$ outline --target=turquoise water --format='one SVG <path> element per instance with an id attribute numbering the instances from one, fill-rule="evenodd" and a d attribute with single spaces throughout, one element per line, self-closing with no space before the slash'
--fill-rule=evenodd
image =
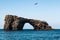
<path id="1" fill-rule="evenodd" d="M 16 31 L 8 31 L 0 30 L 0 40 L 60 40 L 60 30 L 56 29 L 57 30 L 38 30 L 40 31 L 32 30 L 28 30 Z"/>

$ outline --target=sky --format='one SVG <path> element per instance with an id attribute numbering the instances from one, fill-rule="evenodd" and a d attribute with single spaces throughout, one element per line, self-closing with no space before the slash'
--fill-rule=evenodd
<path id="1" fill-rule="evenodd" d="M 34 19 L 40 20 L 47 21 L 50 26 L 52 26 L 52 28 L 56 29 L 60 29 L 60 0 L 0 0 L 0 29 L 3 29 L 4 27 L 4 21 L 5 15 L 16 15 L 20 17 L 22 17 Z M 28 23 L 25 24 L 23 29 L 33 29 L 33 27 Z M 34 4 L 37 3 L 37 5 Z"/>

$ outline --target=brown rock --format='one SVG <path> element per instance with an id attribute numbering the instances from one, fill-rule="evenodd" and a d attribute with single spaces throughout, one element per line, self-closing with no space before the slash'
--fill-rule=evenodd
<path id="1" fill-rule="evenodd" d="M 5 18 L 4 30 L 22 30 L 25 23 L 29 23 L 33 26 L 35 30 L 45 30 L 52 29 L 52 27 L 48 25 L 48 23 L 44 21 L 39 20 L 29 19 L 21 17 L 20 17 L 13 15 L 6 15 Z"/>
<path id="2" fill-rule="evenodd" d="M 51 30 L 52 28 L 53 27 L 50 26 L 46 27 L 46 30 Z"/>
<path id="3" fill-rule="evenodd" d="M 11 26 L 13 25 L 11 25 L 13 21 L 13 16 L 11 15 L 6 15 L 5 20 L 4 29 L 7 30 L 11 30 L 13 28 Z"/>
<path id="4" fill-rule="evenodd" d="M 30 22 L 29 23 L 33 26 L 35 30 L 43 30 L 47 28 L 47 25 L 49 29 L 48 23 L 44 21 L 36 20 L 30 19 Z"/>

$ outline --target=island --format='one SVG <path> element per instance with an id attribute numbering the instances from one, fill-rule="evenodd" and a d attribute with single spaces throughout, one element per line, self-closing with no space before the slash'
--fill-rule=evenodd
<path id="1" fill-rule="evenodd" d="M 38 20 L 25 18 L 23 17 L 19 17 L 15 15 L 6 15 L 4 21 L 5 21 L 4 26 L 4 30 L 23 30 L 24 25 L 25 23 L 29 23 L 31 25 L 33 25 L 31 26 L 35 29 L 33 30 L 51 30 L 53 28 L 45 21 Z"/>

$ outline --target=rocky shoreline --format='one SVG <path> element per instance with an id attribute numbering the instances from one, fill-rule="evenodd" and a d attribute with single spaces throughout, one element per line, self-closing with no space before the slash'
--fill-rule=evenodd
<path id="1" fill-rule="evenodd" d="M 13 15 L 6 15 L 5 18 L 4 30 L 23 30 L 24 24 L 27 23 L 31 24 L 35 31 L 36 30 L 51 30 L 52 28 L 47 22 L 39 20 L 31 19 L 20 17 Z"/>

